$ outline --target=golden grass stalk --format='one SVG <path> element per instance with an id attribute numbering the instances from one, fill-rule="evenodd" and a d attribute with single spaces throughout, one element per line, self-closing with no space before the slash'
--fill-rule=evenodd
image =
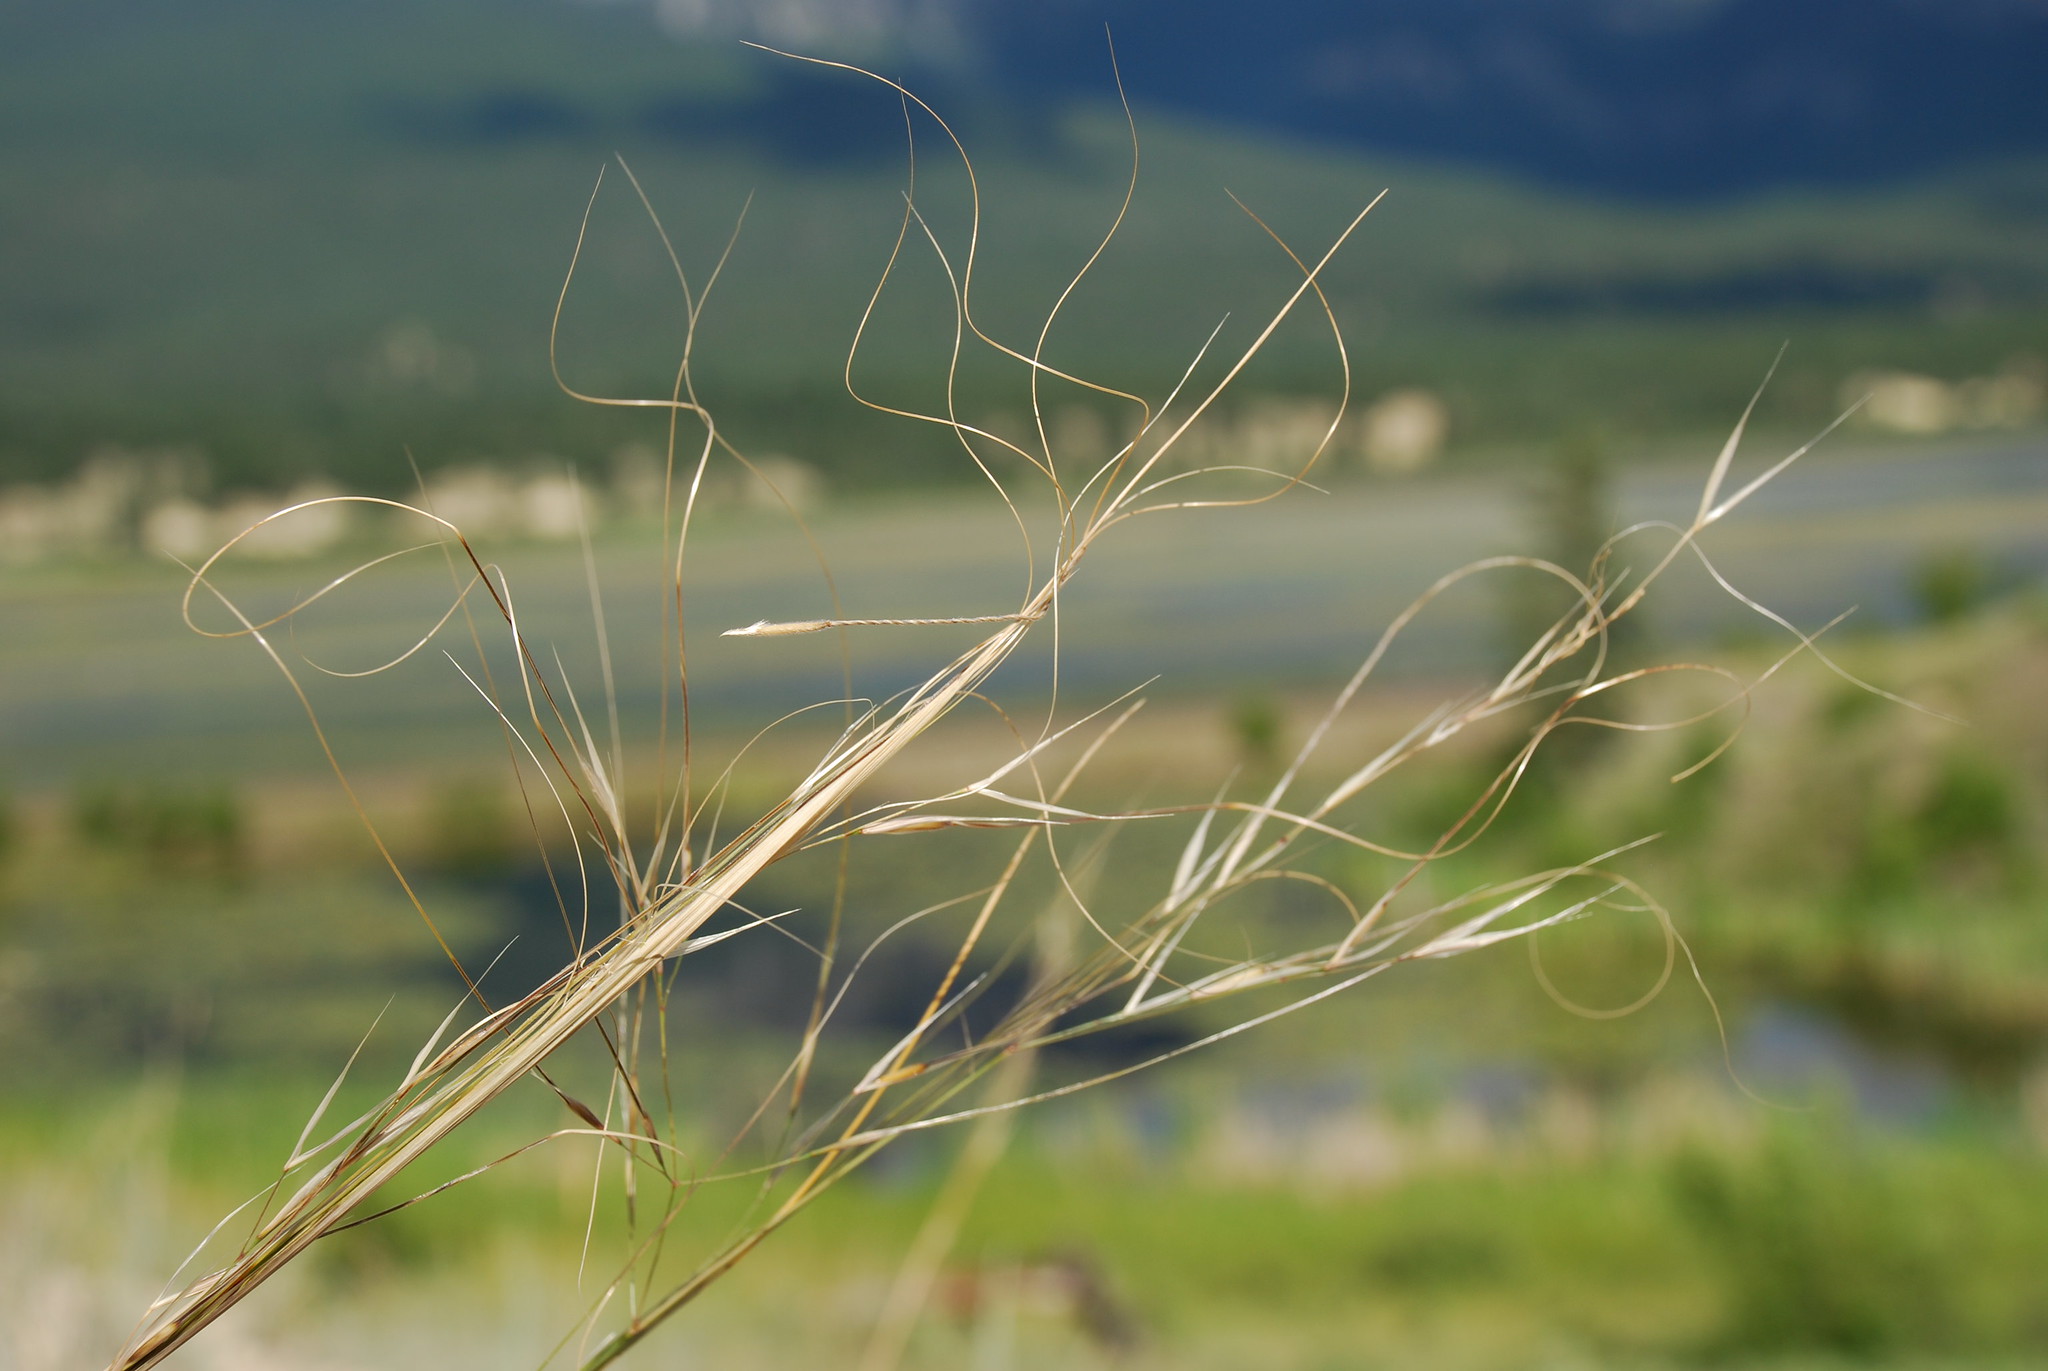
<path id="1" fill-rule="evenodd" d="M 515 746 L 546 778 L 548 802 L 591 844 L 622 899 L 621 923 L 530 995 L 499 1007 L 474 994 L 482 1016 L 455 1032 L 453 1014 L 379 1106 L 314 1146 L 323 1101 L 248 1235 L 221 1265 L 150 1306 L 114 1368 L 153 1367 L 324 1236 L 363 1220 L 397 1176 L 523 1078 L 546 1080 L 578 1120 L 553 1136 L 598 1136 L 622 1154 L 629 1202 L 647 1172 L 670 1194 L 610 1288 L 627 1292 L 628 1315 L 583 1361 L 601 1367 L 642 1340 L 830 1186 L 894 1139 L 1100 1085 L 1340 993 L 1403 962 L 1462 955 L 1604 908 L 1650 910 L 1675 937 L 1657 904 L 1602 856 L 1397 914 L 1396 903 L 1428 866 L 1478 840 L 1549 733 L 1569 724 L 1640 727 L 1588 716 L 1585 703 L 1655 673 L 1607 671 L 1605 636 L 1668 567 L 1798 453 L 1724 496 L 1746 413 L 1715 462 L 1696 515 L 1626 590 L 1608 584 L 1605 553 L 1585 575 L 1525 558 L 1498 558 L 1446 575 L 1391 625 L 1260 799 L 1098 813 L 1064 803 L 1075 776 L 1136 706 L 1023 737 L 1017 756 L 978 782 L 916 802 L 860 807 L 868 782 L 965 700 L 1048 619 L 1098 540 L 1124 521 L 1176 509 L 1267 500 L 1301 483 L 1335 433 L 1256 496 L 1205 495 L 1166 459 L 1299 306 L 1321 310 L 1349 388 L 1348 360 L 1319 276 L 1373 207 L 1369 203 L 1312 263 L 1274 236 L 1300 280 L 1215 380 L 1194 385 L 1215 335 L 1160 404 L 1060 370 L 1044 358 L 1061 307 L 1100 254 L 1099 247 L 1056 300 L 1028 352 L 990 338 L 977 323 L 972 299 L 981 221 L 973 166 L 942 120 L 906 89 L 883 81 L 951 138 L 976 208 L 957 264 L 918 209 L 914 152 L 902 225 L 867 310 L 871 316 L 906 246 L 922 240 L 953 282 L 953 353 L 983 345 L 1026 369 L 1037 440 L 1017 444 L 961 421 L 949 396 L 944 414 L 899 409 L 863 395 L 852 379 L 866 317 L 847 357 L 846 388 L 862 405 L 949 429 L 1026 529 L 1019 502 L 990 459 L 1000 452 L 1020 462 L 1058 520 L 1052 554 L 1014 610 L 934 620 L 831 618 L 727 630 L 762 637 L 905 623 L 989 624 L 988 634 L 895 702 L 856 713 L 799 784 L 736 835 L 714 845 L 692 775 L 683 553 L 707 464 L 721 454 L 743 462 L 696 394 L 690 359 L 705 295 L 676 264 L 690 329 L 671 395 L 653 400 L 572 394 L 596 404 L 655 407 L 670 417 L 667 609 L 676 754 L 658 753 L 670 792 L 647 845 L 629 837 L 621 746 L 600 747 L 568 687 L 522 636 L 510 592 L 452 525 L 416 509 L 443 531 L 466 584 L 437 632 L 482 589 L 520 655 L 518 701 L 508 704 L 487 674 L 478 684 Z M 704 932 L 771 865 L 808 846 L 952 827 L 1020 829 L 1001 876 L 985 892 L 913 1030 L 869 1065 L 858 1083 L 748 1175 L 795 1180 L 770 1211 L 667 1289 L 643 1290 L 687 1195 L 676 1139 L 656 1122 L 644 1053 L 666 1058 L 666 965 L 734 935 Z M 929 1043 L 975 987 L 968 970 L 1027 858 L 1041 841 L 1066 879 L 1053 835 L 1065 827 L 1171 817 L 1197 816 L 1167 888 L 1150 907 L 1107 921 L 1070 885 L 1093 940 L 1070 960 L 1042 962 L 1037 982 L 992 1031 L 967 1047 L 937 1052 Z M 1508 565 L 1535 569 L 1570 586 L 1577 603 L 1488 688 L 1448 700 L 1378 754 L 1355 761 L 1333 785 L 1300 795 L 1309 765 L 1404 629 L 1453 583 Z M 1341 811 L 1367 788 L 1475 726 L 1532 703 L 1543 710 L 1514 757 L 1431 846 L 1403 852 L 1352 833 Z M 1149 1061 L 1032 1094 L 1015 1065 L 1049 1045 L 1248 993 L 1297 986 L 1294 997 Z M 1346 913 L 1342 935 L 1282 953 L 1216 965 L 1193 958 L 1188 937 L 1217 906 L 1259 882 L 1279 879 L 1313 884 Z M 1135 406 L 1137 435 L 1100 465 L 1075 472 L 1047 435 L 1040 392 L 1049 379 Z M 612 1098 L 601 1111 L 573 1099 L 546 1075 L 551 1057 L 595 1025 L 614 1061 Z M 1404 875 L 1361 896 L 1293 863 L 1307 843 L 1334 841 L 1404 861 Z M 838 948 L 835 913 L 810 1023 L 780 1087 L 794 1119 L 835 1003 L 827 992 Z M 214 584 L 216 556 L 197 570 L 189 596 L 212 592 L 306 700 L 269 631 L 342 580 L 272 620 L 245 617 Z M 876 1365 L 892 1362 L 929 1276 L 912 1269 L 871 1354 Z M 1038 776 L 1049 751 L 1087 724 L 1098 733 L 1058 785 Z M 961 1095 L 1007 1062 L 1011 1070 L 980 1104 L 960 1106 Z M 677 451 L 684 422 L 700 428 L 694 459 Z M 1130 187 L 1103 244 L 1115 234 L 1138 178 L 1135 133 Z"/>

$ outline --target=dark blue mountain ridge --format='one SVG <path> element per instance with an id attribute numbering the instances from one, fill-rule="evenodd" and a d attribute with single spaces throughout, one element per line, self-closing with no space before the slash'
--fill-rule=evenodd
<path id="1" fill-rule="evenodd" d="M 813 55 L 853 57 L 901 78 L 953 115 L 1003 129 L 1012 152 L 1057 144 L 1057 107 L 1074 98 L 1104 100 L 1115 91 L 1106 31 L 1114 33 L 1125 87 L 1138 103 L 1359 149 L 1455 161 L 1553 186 L 1633 198 L 1724 196 L 1783 186 L 1872 184 L 2007 156 L 2048 154 L 2048 0 L 1309 0 L 901 0 L 838 11 L 829 0 L 799 0 L 767 9 L 731 0 L 693 0 L 705 18 L 677 26 L 678 5 L 657 5 L 685 45 L 735 55 L 740 37 L 785 43 Z M 710 101 L 686 91 L 647 100 L 631 120 L 647 131 L 697 140 L 743 135 L 766 153 L 797 162 L 858 159 L 894 142 L 874 135 L 871 97 L 838 73 L 747 57 L 745 85 Z M 570 131 L 574 117 L 489 95 L 453 126 L 514 135 Z M 925 42 L 932 24 L 945 29 L 945 43 Z"/>
<path id="2" fill-rule="evenodd" d="M 96 129 L 126 141 L 244 141 L 269 127 L 282 136 L 321 108 L 366 112 L 389 132 L 468 141 L 572 140 L 602 147 L 636 132 L 699 141 L 740 140 L 777 159 L 818 162 L 893 154 L 892 110 L 840 75 L 749 54 L 736 40 L 751 36 L 825 57 L 850 56 L 900 77 L 1019 152 L 1052 150 L 1062 104 L 1114 94 L 1104 26 L 1114 31 L 1126 87 L 1139 104 L 1368 151 L 1443 159 L 1555 186 L 1634 198 L 1723 197 L 1782 185 L 1874 184 L 2011 156 L 2048 155 L 2048 0 L 1265 0 L 776 0 L 359 0 L 344 9 L 307 0 L 187 0 L 173 8 L 129 0 L 19 0 L 0 9 L 0 143 Z"/>
<path id="3" fill-rule="evenodd" d="M 960 21 L 989 77 L 1014 90 L 1102 95 L 1109 81 L 1103 25 L 1113 28 L 1126 86 L 1135 100 L 1372 150 L 1452 159 L 1576 189 L 1654 198 L 1718 195 L 1798 183 L 1869 183 L 2006 155 L 2048 153 L 2048 7 L 2037 0 L 1489 0 L 1284 0 L 1256 5 L 1230 0 L 973 0 Z"/>

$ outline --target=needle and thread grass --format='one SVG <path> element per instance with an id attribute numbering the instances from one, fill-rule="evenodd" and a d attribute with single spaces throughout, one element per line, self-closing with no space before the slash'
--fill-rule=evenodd
<path id="1" fill-rule="evenodd" d="M 389 666 L 417 654 L 460 617 L 477 656 L 468 678 L 498 719 L 535 834 L 554 824 L 574 837 L 572 873 L 542 851 L 572 949 L 564 966 L 532 992 L 496 1005 L 466 970 L 468 993 L 377 1106 L 315 1142 L 341 1082 L 321 1101 L 273 1185 L 219 1224 L 192 1262 L 253 1208 L 246 1232 L 211 1270 L 152 1303 L 112 1366 L 129 1371 L 156 1365 L 322 1238 L 439 1192 L 391 1200 L 399 1176 L 502 1094 L 533 1076 L 558 1096 L 575 1123 L 525 1145 L 593 1137 L 617 1159 L 632 1238 L 581 1325 L 548 1355 L 603 1367 L 643 1340 L 825 1191 L 895 1140 L 1103 1085 L 1342 993 L 1404 962 L 1459 956 L 1605 910 L 1654 918 L 1667 944 L 1661 990 L 1684 947 L 1661 905 L 1614 864 L 1626 847 L 1433 902 L 1419 897 L 1418 876 L 1483 837 L 1545 741 L 1562 727 L 1688 728 L 1699 718 L 1648 724 L 1591 713 L 1589 703 L 1669 671 L 1712 671 L 1729 681 L 1721 711 L 1740 709 L 1753 682 L 1696 663 L 1610 669 L 1609 632 L 1682 557 L 1707 561 L 1698 539 L 1805 451 L 1804 447 L 1728 491 L 1747 410 L 1717 456 L 1689 523 L 1625 530 L 1582 573 L 1525 556 L 1493 558 L 1446 574 L 1388 626 L 1277 775 L 1256 797 L 1120 810 L 1068 803 L 1086 767 L 1142 702 L 1130 698 L 1062 724 L 1057 691 L 1038 725 L 1013 724 L 1016 754 L 985 776 L 925 799 L 872 804 L 864 797 L 880 771 L 983 688 L 1032 633 L 1057 631 L 1063 593 L 1099 540 L 1130 519 L 1271 500 L 1302 485 L 1335 436 L 1351 386 L 1348 354 L 1320 276 L 1379 201 L 1369 202 L 1311 261 L 1250 212 L 1299 277 L 1248 343 L 1214 364 L 1221 324 L 1158 403 L 1047 361 L 1054 324 L 1121 228 L 1138 184 L 1138 138 L 1132 125 L 1130 181 L 1102 241 L 1060 292 L 1025 348 L 984 332 L 973 298 L 981 248 L 980 192 L 972 162 L 946 122 L 907 88 L 858 68 L 818 62 L 885 86 L 902 102 L 910 159 L 901 225 L 846 355 L 845 389 L 863 407 L 950 431 L 1016 520 L 1028 585 L 1016 608 L 929 619 L 845 616 L 820 550 L 833 616 L 723 629 L 760 638 L 904 625 L 990 625 L 988 634 L 893 700 L 842 707 L 845 725 L 800 782 L 730 838 L 716 838 L 729 775 L 700 786 L 691 708 L 685 549 L 712 461 L 736 460 L 774 484 L 718 427 L 692 376 L 699 321 L 719 269 L 695 285 L 636 177 L 619 164 L 666 250 L 684 301 L 686 337 L 670 395 L 654 398 L 589 395 L 555 373 L 565 393 L 591 404 L 663 410 L 668 423 L 661 732 L 650 761 L 663 791 L 646 827 L 628 807 L 629 760 L 608 663 L 603 681 L 609 727 L 592 728 L 563 669 L 524 636 L 508 581 L 452 523 L 416 506 L 457 582 L 447 613 Z M 709 1169 L 694 1163 L 676 1126 L 668 1040 L 677 965 L 741 934 L 787 929 L 788 916 L 755 916 L 711 932 L 776 862 L 824 844 L 841 850 L 839 892 L 811 947 L 820 965 L 809 1019 L 780 1079 Z M 849 961 L 840 950 L 846 850 L 899 834 L 959 828 L 1019 830 L 990 885 L 902 918 L 889 932 L 954 909 L 971 911 L 913 1026 L 822 1106 L 809 1093 L 838 1009 L 876 947 Z M 1471 577 L 1507 569 L 1550 576 L 1568 588 L 1573 605 L 1488 686 L 1444 701 L 1388 746 L 1308 790 L 1326 742 L 1406 629 L 1449 589 Z M 1296 312 L 1319 313 L 1343 378 L 1337 416 L 1295 469 L 1175 467 L 1174 451 Z M 928 249 L 952 295 L 945 404 L 935 413 L 869 396 L 855 376 L 863 339 L 906 252 Z M 1431 844 L 1410 850 L 1356 832 L 1359 796 L 1464 733 L 1519 711 L 1534 712 L 1510 758 Z M 943 1051 L 935 1043 L 993 983 L 983 965 L 1029 860 L 1046 862 L 1073 926 L 1068 950 L 1029 956 L 1028 988 L 982 1033 Z M 1100 908 L 1058 837 L 1067 828 L 1192 821 L 1163 894 L 1137 911 Z M 1032 1087 L 1029 1064 L 1044 1048 L 1259 992 L 1258 1006 L 1166 1052 L 1047 1088 Z M 1233 897 L 1273 879 L 1303 883 L 1329 898 L 1335 931 L 1307 945 L 1232 958 L 1198 937 Z M 370 561 L 273 617 L 245 613 L 220 585 L 216 569 L 240 538 L 194 569 L 185 612 L 210 597 L 233 621 L 216 636 L 250 638 L 288 680 L 344 789 L 350 784 L 275 629 L 375 563 Z M 952 384 L 969 349 L 984 349 L 1025 372 L 1033 435 L 1017 442 L 960 418 Z M 1047 387 L 1070 386 L 1131 409 L 1133 437 L 1097 465 L 1060 451 L 1044 417 Z M 696 1188 L 715 1179 L 760 1187 L 746 1224 L 686 1271 L 662 1265 Z M 964 177 L 969 209 L 964 250 L 951 250 L 920 208 L 915 129 L 926 118 L 940 130 Z M 893 1365 L 958 1215 L 942 1211 L 906 1266 L 867 1361 Z M 611 1071 L 601 1105 L 581 1102 L 549 1074 L 551 1058 L 591 1034 Z M 1399 864 L 1380 889 L 1351 890 L 1304 864 L 1306 854 L 1337 843 Z M 458 971 L 460 963 L 360 804 L 371 839 Z M 515 655 L 517 686 L 493 677 L 484 644 L 501 631 Z M 1663 536 L 1640 575 L 1613 570 L 1619 544 L 1639 545 Z M 1001 1146 L 1001 1131 L 977 1132 L 961 1193 Z M 594 887 L 615 893 L 618 924 L 593 938 Z M 1027 508 L 1052 514 L 1050 548 L 1040 549 Z M 1790 654 L 1818 650 L 1810 636 L 1754 605 L 1795 638 Z M 560 301 L 567 302 L 590 219 L 587 207 Z M 769 1153 L 758 1165 L 731 1160 L 750 1136 Z"/>

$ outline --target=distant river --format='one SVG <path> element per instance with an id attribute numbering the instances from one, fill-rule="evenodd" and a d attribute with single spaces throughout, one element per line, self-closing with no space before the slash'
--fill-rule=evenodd
<path id="1" fill-rule="evenodd" d="M 1437 576 L 1472 558 L 1534 547 L 1532 500 L 1523 485 L 1498 477 L 1433 479 L 1295 494 L 1256 509 L 1183 512 L 1133 523 L 1107 537 L 1064 601 L 1057 646 L 1062 690 L 1095 700 L 1159 676 L 1159 692 L 1307 685 L 1347 672 L 1386 622 Z M 179 625 L 175 571 L 37 571 L 0 574 L 0 778 L 16 790 L 65 785 L 73 775 L 307 770 L 320 765 L 303 714 L 277 673 L 248 642 L 206 642 Z M 1808 629 L 1853 606 L 1852 625 L 1905 623 L 1914 615 L 1913 580 L 1932 558 L 1966 553 L 2009 584 L 2048 575 L 2048 436 L 2030 435 L 1910 449 L 1824 450 L 1794 467 L 1708 536 L 1706 547 L 1735 585 Z M 447 567 L 428 553 L 353 588 L 276 643 L 312 687 L 326 723 L 359 761 L 419 760 L 495 744 L 492 717 L 439 648 L 473 660 L 461 618 L 396 672 L 363 681 L 333 681 L 300 661 L 356 670 L 399 652 L 434 622 L 451 597 Z M 724 640 L 715 631 L 759 620 L 827 616 L 834 608 L 804 540 L 777 523 L 734 520 L 705 528 L 693 544 L 689 601 L 693 695 L 699 722 L 729 733 L 843 691 L 832 637 Z M 814 522 L 849 617 L 983 615 L 1015 607 L 1026 583 L 1020 533 L 996 502 L 955 493 L 928 501 L 828 509 Z M 671 655 L 660 626 L 660 559 L 652 540 L 617 538 L 596 559 L 617 696 L 628 733 L 645 732 L 658 708 L 656 683 Z M 604 710 L 588 583 L 575 549 L 526 546 L 502 554 L 529 638 L 560 654 L 586 710 Z M 1497 584 L 1465 587 L 1420 623 L 1387 672 L 1407 677 L 1469 674 L 1499 651 L 1504 598 Z M 853 638 L 855 692 L 870 696 L 904 687 L 969 643 L 975 629 L 860 629 Z M 1671 576 L 1650 611 L 1660 636 L 1681 641 L 1767 627 L 1689 565 Z M 1615 522 L 1686 518 L 1712 453 L 1693 464 L 1631 468 L 1613 483 Z M 242 579 L 265 605 L 318 586 L 334 568 L 261 567 Z M 1042 697 L 1053 676 L 1051 633 L 996 682 L 1012 698 Z M 1660 545 L 1648 536 L 1618 559 L 1640 570 Z M 509 681 L 510 657 L 494 649 L 493 668 Z M 488 604 L 473 599 L 489 636 Z M 1759 470 L 1767 449 L 1737 473 Z"/>

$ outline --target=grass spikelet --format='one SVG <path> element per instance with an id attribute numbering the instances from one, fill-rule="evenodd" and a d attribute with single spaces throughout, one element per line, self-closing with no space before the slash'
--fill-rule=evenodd
<path id="1" fill-rule="evenodd" d="M 945 121 L 903 86 L 841 64 L 820 63 L 882 84 L 956 150 L 973 204 L 964 243 L 949 247 L 920 212 L 914 144 L 902 225 L 869 304 L 870 315 L 907 250 L 928 250 L 951 283 L 953 354 L 980 347 L 1022 369 L 1036 429 L 1027 446 L 962 422 L 950 381 L 939 413 L 893 407 L 855 385 L 858 331 L 847 356 L 846 389 L 859 404 L 950 431 L 1010 510 L 1031 554 L 1029 588 L 1012 609 L 942 618 L 828 618 L 726 628 L 725 636 L 767 639 L 898 626 L 983 626 L 987 632 L 888 703 L 845 707 L 845 728 L 794 786 L 731 836 L 718 838 L 720 786 L 699 786 L 691 718 L 685 549 L 704 474 L 714 460 L 748 461 L 718 426 L 691 375 L 696 329 L 718 271 L 697 286 L 662 233 L 683 296 L 687 333 L 669 396 L 571 396 L 596 404 L 658 409 L 668 417 L 664 730 L 652 763 L 665 790 L 648 823 L 628 811 L 627 759 L 616 729 L 591 728 L 563 670 L 525 637 L 507 583 L 451 525 L 418 508 L 461 575 L 451 607 L 405 658 L 463 616 L 482 657 L 478 610 L 517 656 L 517 684 L 480 672 L 471 679 L 502 724 L 530 812 L 554 810 L 579 838 L 571 890 L 612 887 L 622 913 L 610 930 L 571 929 L 575 953 L 556 975 L 518 1000 L 495 1005 L 466 973 L 471 995 L 376 1107 L 315 1145 L 317 1113 L 246 1235 L 208 1272 L 152 1306 L 112 1366 L 129 1371 L 156 1365 L 325 1236 L 396 1208 L 388 1192 L 401 1173 L 522 1080 L 542 1080 L 575 1121 L 548 1138 L 596 1137 L 615 1157 L 634 1216 L 634 1245 L 593 1303 L 584 1367 L 606 1366 L 702 1293 L 817 1197 L 893 1141 L 1104 1084 L 1337 995 L 1406 962 L 1460 956 L 1600 911 L 1659 909 L 1614 863 L 1624 850 L 1426 903 L 1416 893 L 1421 872 L 1482 838 L 1547 737 L 1565 725 L 1625 726 L 1589 713 L 1594 702 L 1651 674 L 1609 671 L 1607 635 L 1669 567 L 1793 456 L 1723 498 L 1741 427 L 1715 463 L 1697 512 L 1625 592 L 1606 582 L 1607 553 L 1582 573 L 1525 558 L 1497 558 L 1445 575 L 1390 625 L 1260 796 L 1103 813 L 1066 802 L 1082 767 L 1134 711 L 1015 727 L 1017 755 L 979 781 L 919 800 L 870 804 L 870 782 L 944 718 L 971 701 L 1031 634 L 1056 627 L 1063 595 L 1100 539 L 1133 518 L 1269 499 L 1303 485 L 1338 424 L 1292 470 L 1177 470 L 1170 456 L 1289 318 L 1305 306 L 1322 315 L 1349 394 L 1349 362 L 1320 275 L 1379 201 L 1376 196 L 1317 254 L 1300 253 L 1266 228 L 1299 277 L 1239 352 L 1212 365 L 1213 334 L 1171 391 L 1155 401 L 1060 369 L 1045 356 L 1056 319 L 1103 251 L 1081 264 L 1026 347 L 993 338 L 973 310 L 981 225 L 973 166 Z M 843 966 L 836 909 L 820 938 L 816 1004 L 783 1078 L 746 1127 L 772 1138 L 765 1163 L 694 1174 L 665 1111 L 669 970 L 739 934 L 783 925 L 780 915 L 710 932 L 769 867 L 809 847 L 957 828 L 1016 831 L 1014 844 L 987 888 L 906 917 L 898 927 L 951 907 L 967 922 L 914 1023 L 835 1100 L 811 1097 L 813 1065 L 862 956 Z M 1348 762 L 1335 781 L 1309 789 L 1310 765 L 1405 630 L 1454 584 L 1496 570 L 1534 571 L 1570 586 L 1576 602 L 1494 682 L 1441 704 L 1378 754 Z M 1351 803 L 1378 781 L 1513 710 L 1534 713 L 1518 750 L 1432 843 L 1409 851 L 1355 833 Z M 1071 950 L 1035 957 L 1030 987 L 988 1030 L 962 1046 L 938 1044 L 983 984 L 974 971 L 1029 859 L 1052 864 L 1074 932 Z M 1057 845 L 1063 830 L 1187 820 L 1192 828 L 1167 886 L 1147 908 L 1104 910 Z M 1150 1059 L 1048 1089 L 1031 1088 L 1028 1062 L 1052 1045 L 1260 992 L 1288 996 Z M 1335 922 L 1318 941 L 1221 962 L 1199 949 L 1200 935 L 1240 893 L 1273 879 L 1299 882 L 1327 897 Z M 764 1203 L 747 1226 L 691 1270 L 663 1268 L 664 1242 L 699 1184 L 751 1177 Z M 1047 436 L 1040 388 L 1067 385 L 1133 408 L 1133 437 L 1097 465 L 1079 468 Z M 284 675 L 320 729 L 285 651 L 268 636 L 356 571 L 273 618 L 246 616 L 218 585 L 215 556 L 195 571 L 187 601 L 210 594 Z M 1352 890 L 1298 864 L 1308 847 L 1340 842 L 1405 864 L 1381 889 Z M 573 1039 L 595 1032 L 614 1068 L 601 1105 L 578 1101 L 549 1076 L 550 1060 Z M 868 1364 L 889 1365 L 930 1279 L 932 1238 L 902 1280 Z M 1064 776 L 1043 775 L 1054 746 L 1085 728 L 1094 735 Z M 1049 547 L 1034 546 L 1026 508 L 1050 514 Z M 1102 242 L 1114 236 L 1138 184 L 1134 130 L 1131 186 Z M 999 467 L 983 455 L 1000 448 L 1018 460 Z"/>

